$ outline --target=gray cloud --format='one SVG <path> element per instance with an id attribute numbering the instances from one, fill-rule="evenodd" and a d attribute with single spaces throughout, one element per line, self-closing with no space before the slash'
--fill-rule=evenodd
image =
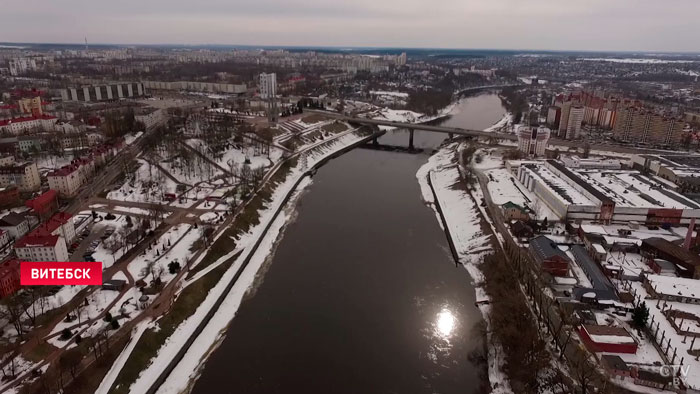
<path id="1" fill-rule="evenodd" d="M 84 36 L 94 43 L 136 43 L 294 45 L 369 46 L 546 49 L 700 51 L 700 25 L 693 20 L 700 12 L 700 0 L 580 0 L 575 2 L 556 0 L 324 0 L 210 0 L 201 2 L 189 0 L 124 0 L 118 1 L 90 0 L 26 0 L 3 2 L 0 40 L 23 42 L 81 42 Z"/>

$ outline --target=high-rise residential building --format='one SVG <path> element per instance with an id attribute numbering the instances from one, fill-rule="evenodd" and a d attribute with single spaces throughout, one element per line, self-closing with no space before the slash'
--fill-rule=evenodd
<path id="1" fill-rule="evenodd" d="M 584 107 L 580 105 L 573 105 L 570 109 L 568 117 L 565 138 L 570 140 L 579 138 L 581 129 L 582 122 L 584 117 L 585 111 Z"/>
<path id="2" fill-rule="evenodd" d="M 653 145 L 670 146 L 677 146 L 681 143 L 685 126 L 684 122 L 674 117 L 667 116 L 656 113 L 647 109 L 634 107 L 627 107 L 618 110 L 612 137 L 619 141 L 641 143 Z"/>
<path id="3" fill-rule="evenodd" d="M 572 101 L 566 101 L 561 104 L 561 112 L 558 130 L 557 136 L 561 138 L 565 138 L 567 133 L 568 122 L 570 110 L 572 105 Z"/>
<path id="4" fill-rule="evenodd" d="M 277 94 L 277 82 L 275 73 L 262 73 L 259 77 L 259 81 L 260 97 L 263 99 L 267 99 L 274 98 Z"/>
<path id="5" fill-rule="evenodd" d="M 402 66 L 406 64 L 407 62 L 407 56 L 405 52 L 402 52 L 398 57 L 397 55 L 396 64 L 398 66 Z"/>
<path id="6" fill-rule="evenodd" d="M 21 57 L 23 58 L 19 58 L 11 59 L 8 64 L 10 73 L 13 76 L 17 76 L 26 73 L 27 71 L 31 71 L 36 70 L 37 66 L 35 60 L 32 58 Z"/>
<path id="7" fill-rule="evenodd" d="M 547 123 L 550 127 L 557 128 L 558 128 L 560 120 L 561 114 L 561 108 L 554 106 L 552 106 L 548 108 Z"/>
<path id="8" fill-rule="evenodd" d="M 116 100 L 126 98 L 133 98 L 145 96 L 146 92 L 141 82 L 130 83 L 126 82 L 120 83 L 101 85 L 87 85 L 82 87 L 61 89 L 60 92 L 63 101 L 79 101 L 84 102 L 101 101 Z"/>
<path id="9" fill-rule="evenodd" d="M 544 156 L 545 152 L 551 133 L 550 129 L 542 126 L 538 127 L 528 126 L 520 126 L 517 132 L 518 140 L 518 149 L 522 152 L 529 156 Z"/>

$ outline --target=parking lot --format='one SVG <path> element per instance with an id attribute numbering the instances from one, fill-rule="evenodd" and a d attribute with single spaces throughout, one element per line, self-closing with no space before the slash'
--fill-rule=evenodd
<path id="1" fill-rule="evenodd" d="M 78 233 L 76 239 L 71 245 L 68 245 L 69 251 L 71 255 L 71 261 L 83 261 L 90 260 L 83 257 L 88 253 L 86 252 L 94 251 L 97 246 L 107 231 L 111 229 L 111 227 L 101 222 L 97 222 L 88 224 L 85 229 Z"/>

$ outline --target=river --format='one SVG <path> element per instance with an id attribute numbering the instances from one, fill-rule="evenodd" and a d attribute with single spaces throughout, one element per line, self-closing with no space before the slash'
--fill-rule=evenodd
<path id="1" fill-rule="evenodd" d="M 415 173 L 445 136 L 416 131 L 415 145 L 426 149 L 421 155 L 356 149 L 328 163 L 313 177 L 313 183 L 297 203 L 297 218 L 289 224 L 255 292 L 244 300 L 218 349 L 211 355 L 193 389 L 195 394 L 226 393 L 476 393 L 484 379 L 468 358 L 469 353 L 480 345 L 481 338 L 473 329 L 482 316 L 474 305 L 474 291 L 466 270 L 455 267 L 445 236 L 432 210 L 423 203 Z M 486 93 L 464 99 L 457 105 L 457 114 L 441 123 L 448 126 L 483 129 L 498 121 L 505 112 L 496 94 Z M 388 132 L 379 142 L 407 146 L 406 131 Z"/>

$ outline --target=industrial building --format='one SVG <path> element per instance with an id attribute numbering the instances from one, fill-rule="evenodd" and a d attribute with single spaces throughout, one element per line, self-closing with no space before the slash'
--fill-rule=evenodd
<path id="1" fill-rule="evenodd" d="M 525 187 L 532 192 L 561 219 L 580 220 L 648 223 L 662 225 L 689 224 L 692 218 L 700 218 L 700 204 L 668 188 L 664 184 L 637 171 L 632 170 L 570 169 L 556 159 L 536 162 L 522 162 L 517 168 L 517 179 Z"/>

